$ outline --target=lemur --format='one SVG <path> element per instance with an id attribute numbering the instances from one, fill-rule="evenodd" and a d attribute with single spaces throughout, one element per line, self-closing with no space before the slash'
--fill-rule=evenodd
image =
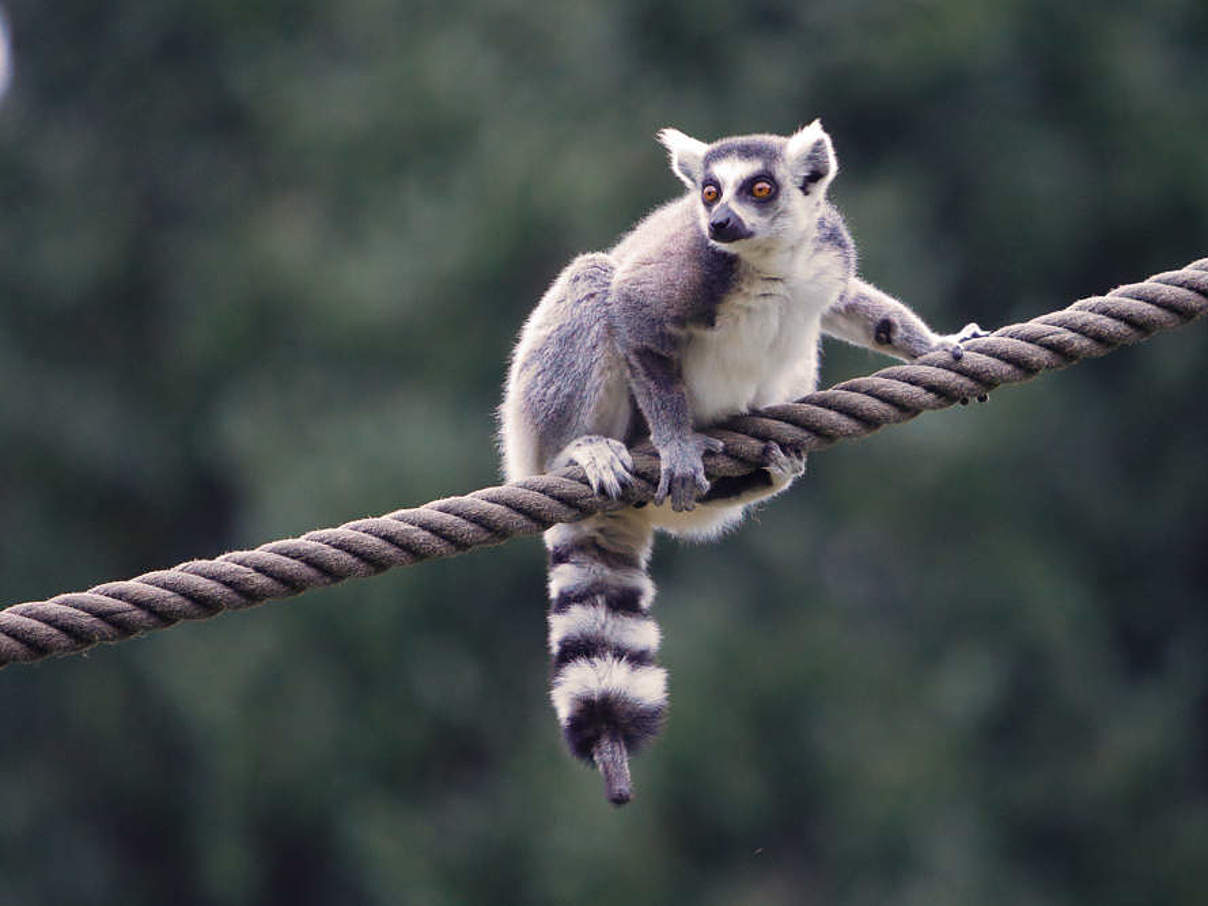
<path id="1" fill-rule="evenodd" d="M 702 456 L 722 445 L 697 430 L 724 417 L 795 399 L 816 389 L 820 334 L 825 333 L 907 360 L 944 348 L 959 356 L 961 341 L 982 333 L 974 323 L 955 334 L 938 336 L 910 308 L 857 277 L 855 246 L 838 211 L 825 197 L 838 168 L 831 140 L 817 120 L 788 137 L 759 134 L 702 142 L 670 127 L 657 134 L 687 192 L 649 214 L 607 252 L 580 255 L 559 275 L 525 323 L 513 354 L 500 415 L 504 471 L 510 481 L 577 463 L 595 491 L 617 499 L 632 481 L 628 444 L 648 433 L 661 458 L 660 480 L 651 505 L 616 509 L 546 531 L 549 568 L 548 642 L 552 660 L 551 700 L 571 753 L 599 768 L 608 800 L 620 806 L 632 797 L 628 756 L 659 732 L 667 707 L 666 672 L 654 663 L 661 635 L 649 612 L 655 588 L 646 572 L 655 528 L 698 539 L 714 536 L 740 520 L 746 507 L 785 490 L 804 470 L 804 453 L 768 443 L 765 467 L 746 477 L 706 481 Z"/>

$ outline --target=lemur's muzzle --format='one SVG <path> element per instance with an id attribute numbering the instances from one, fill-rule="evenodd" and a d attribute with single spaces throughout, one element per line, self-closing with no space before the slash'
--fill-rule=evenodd
<path id="1" fill-rule="evenodd" d="M 710 239 L 722 243 L 727 243 L 750 238 L 753 234 L 740 217 L 727 205 L 723 203 L 711 213 L 708 230 Z"/>

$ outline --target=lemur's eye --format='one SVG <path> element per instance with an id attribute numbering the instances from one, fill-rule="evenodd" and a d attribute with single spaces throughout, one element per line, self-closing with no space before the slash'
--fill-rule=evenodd
<path id="1" fill-rule="evenodd" d="M 774 191 L 774 185 L 768 180 L 759 180 L 751 186 L 750 192 L 752 196 L 758 199 L 765 199 L 771 197 Z"/>
<path id="2" fill-rule="evenodd" d="M 710 205 L 716 202 L 720 196 L 720 190 L 715 184 L 706 184 L 702 190 L 701 196 L 704 203 Z"/>

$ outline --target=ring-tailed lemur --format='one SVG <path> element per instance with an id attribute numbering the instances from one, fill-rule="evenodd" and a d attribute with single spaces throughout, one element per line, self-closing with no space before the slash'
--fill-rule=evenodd
<path id="1" fill-rule="evenodd" d="M 661 635 L 649 612 L 655 588 L 646 573 L 654 528 L 695 537 L 713 536 L 740 519 L 746 506 L 784 490 L 804 469 L 803 453 L 769 444 L 765 469 L 741 479 L 719 479 L 709 487 L 701 455 L 722 445 L 695 430 L 726 416 L 797 398 L 815 390 L 821 331 L 908 360 L 944 347 L 959 355 L 960 342 L 981 332 L 973 323 L 956 335 L 938 336 L 905 305 L 856 277 L 855 249 L 839 213 L 825 198 L 838 167 L 829 137 L 817 120 L 791 136 L 747 135 L 706 144 L 671 128 L 658 133 L 688 194 L 653 211 L 607 253 L 582 254 L 561 273 L 525 324 L 512 360 L 500 417 L 505 474 L 512 481 L 572 463 L 582 466 L 593 488 L 616 497 L 631 480 L 627 443 L 648 431 L 661 457 L 661 479 L 652 506 L 624 508 L 551 529 L 545 535 L 549 558 L 549 646 L 552 657 L 552 702 L 572 752 L 600 768 L 609 800 L 621 805 L 631 797 L 627 756 L 659 730 L 667 704 L 665 671 L 654 663 Z"/>

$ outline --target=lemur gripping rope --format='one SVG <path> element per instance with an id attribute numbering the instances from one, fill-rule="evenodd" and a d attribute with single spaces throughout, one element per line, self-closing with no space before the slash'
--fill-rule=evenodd
<path id="1" fill-rule="evenodd" d="M 661 457 L 661 480 L 652 506 L 625 508 L 550 529 L 544 536 L 549 556 L 551 698 L 571 752 L 600 768 L 610 801 L 621 805 L 631 798 L 628 756 L 657 733 L 667 708 L 666 672 L 653 663 L 661 635 L 649 612 L 655 588 L 646 573 L 655 528 L 695 538 L 711 537 L 739 521 L 748 505 L 783 491 L 805 469 L 802 452 L 768 444 L 764 471 L 708 484 L 701 456 L 721 445 L 695 430 L 724 417 L 801 397 L 816 388 L 819 338 L 822 332 L 908 360 L 945 347 L 959 357 L 961 341 L 981 333 L 974 323 L 947 337 L 936 334 L 905 305 L 856 277 L 856 251 L 839 213 L 825 198 L 838 166 L 829 137 L 817 120 L 791 136 L 751 135 L 704 143 L 671 128 L 658 133 L 688 193 L 652 212 L 608 252 L 580 255 L 561 273 L 525 324 L 514 352 L 500 415 L 505 474 L 510 481 L 573 463 L 583 467 L 593 488 L 616 498 L 632 479 L 626 445 L 648 432 Z"/>

